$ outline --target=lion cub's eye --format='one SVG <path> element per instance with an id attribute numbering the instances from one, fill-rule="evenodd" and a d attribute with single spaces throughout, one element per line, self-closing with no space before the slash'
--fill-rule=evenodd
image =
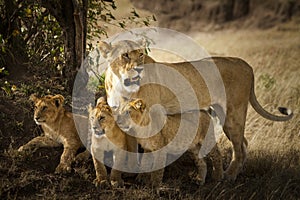
<path id="1" fill-rule="evenodd" d="M 43 106 L 42 109 L 42 111 L 45 111 L 47 108 L 47 106 Z"/>
<path id="2" fill-rule="evenodd" d="M 130 115 L 131 111 L 130 110 L 126 110 L 125 113 L 125 115 Z"/>
<path id="3" fill-rule="evenodd" d="M 127 61 L 131 60 L 130 59 L 129 54 L 127 53 L 125 53 L 121 56 Z"/>
<path id="4" fill-rule="evenodd" d="M 100 116 L 99 121 L 103 121 L 105 118 L 106 117 Z"/>

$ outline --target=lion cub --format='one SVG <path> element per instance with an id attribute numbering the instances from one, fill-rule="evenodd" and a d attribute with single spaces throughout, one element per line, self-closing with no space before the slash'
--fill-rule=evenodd
<path id="1" fill-rule="evenodd" d="M 212 108 L 205 110 L 196 111 L 192 113 L 187 113 L 171 115 L 165 115 L 164 123 L 157 133 L 153 135 L 150 134 L 156 128 L 159 121 L 163 119 L 157 113 L 153 115 L 144 102 L 140 99 L 136 99 L 127 104 L 121 111 L 118 122 L 118 124 L 122 130 L 127 130 L 129 134 L 133 134 L 137 136 L 137 141 L 145 151 L 145 153 L 154 152 L 154 160 L 146 164 L 141 166 L 147 167 L 150 163 L 158 166 L 157 170 L 151 173 L 151 186 L 156 187 L 161 183 L 167 158 L 167 154 L 183 154 L 187 149 L 190 153 L 198 169 L 198 174 L 195 178 L 195 181 L 200 184 L 204 184 L 207 172 L 207 167 L 204 158 L 208 151 L 212 159 L 213 167 L 213 177 L 215 180 L 219 180 L 223 178 L 223 174 L 222 157 L 216 143 L 217 138 L 212 138 L 204 143 L 203 143 L 209 128 L 210 120 L 212 119 L 214 127 L 215 136 L 216 132 L 222 134 L 222 127 L 219 123 L 216 114 Z M 177 134 L 182 119 L 187 121 L 188 126 L 179 134 Z M 199 117 L 198 129 L 196 124 L 190 123 L 195 116 Z M 206 153 L 203 153 L 202 144 L 204 148 L 210 145 L 211 146 Z M 194 135 L 189 132 L 193 130 L 187 127 L 190 126 L 194 126 Z M 150 123 L 152 121 L 152 125 L 145 129 L 142 127 L 147 127 Z M 145 161 L 142 157 L 142 163 Z M 161 152 L 156 153 L 158 150 Z"/>
<path id="2" fill-rule="evenodd" d="M 104 187 L 108 186 L 107 176 L 107 172 L 104 163 L 104 151 L 113 151 L 113 159 L 114 159 L 111 173 L 110 178 L 110 182 L 113 187 L 118 187 L 123 186 L 124 182 L 122 179 L 121 174 L 120 168 L 124 166 L 126 158 L 127 143 L 126 142 L 126 134 L 119 129 L 115 122 L 111 109 L 104 98 L 102 96 L 97 102 L 96 106 L 93 110 L 90 106 L 89 111 L 89 115 L 90 123 L 92 131 L 91 142 L 91 152 L 93 160 L 96 173 L 96 178 L 94 182 L 96 186 Z"/>
<path id="3" fill-rule="evenodd" d="M 72 113 L 68 112 L 63 108 L 64 98 L 63 96 L 58 94 L 54 96 L 50 95 L 45 96 L 41 98 L 36 97 L 34 94 L 29 97 L 35 104 L 34 113 L 34 120 L 36 124 L 41 125 L 44 132 L 44 136 L 39 136 L 34 138 L 26 144 L 22 146 L 17 150 L 20 152 L 32 152 L 42 147 L 59 147 L 62 143 L 64 150 L 61 156 L 59 165 L 58 165 L 54 173 L 65 173 L 71 171 L 71 165 L 75 158 L 78 149 L 83 146 L 75 126 Z M 87 117 L 82 116 L 82 123 L 86 125 L 89 123 Z"/>

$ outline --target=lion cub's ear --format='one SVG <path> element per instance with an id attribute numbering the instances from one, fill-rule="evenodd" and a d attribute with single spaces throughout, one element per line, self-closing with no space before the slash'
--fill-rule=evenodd
<path id="1" fill-rule="evenodd" d="M 35 103 L 37 102 L 39 98 L 34 94 L 31 94 L 29 98 L 29 99 Z"/>
<path id="2" fill-rule="evenodd" d="M 60 107 L 64 102 L 64 97 L 62 95 L 58 94 L 52 97 L 52 99 L 53 99 L 56 106 L 56 107 Z"/>
<path id="3" fill-rule="evenodd" d="M 111 44 L 109 44 L 104 41 L 98 41 L 98 47 L 102 56 L 105 58 L 108 58 L 109 56 L 110 51 L 111 53 L 112 48 Z"/>
<path id="4" fill-rule="evenodd" d="M 101 97 L 99 98 L 98 99 L 96 105 L 97 108 L 100 104 L 101 105 L 106 104 L 106 98 L 105 97 Z"/>
<path id="5" fill-rule="evenodd" d="M 130 102 L 130 105 L 136 110 L 140 110 L 142 112 L 145 110 L 146 106 L 146 104 L 142 101 L 144 100 L 138 99 L 135 100 Z"/>

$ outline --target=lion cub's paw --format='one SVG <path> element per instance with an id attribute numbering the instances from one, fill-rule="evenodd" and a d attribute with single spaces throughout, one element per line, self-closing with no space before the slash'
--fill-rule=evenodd
<path id="1" fill-rule="evenodd" d="M 124 186 L 124 181 L 122 180 L 111 180 L 111 184 L 113 188 L 119 188 Z"/>
<path id="2" fill-rule="evenodd" d="M 195 175 L 197 176 L 193 178 L 193 180 L 196 184 L 201 186 L 205 184 L 205 178 L 201 177 L 203 176 L 197 175 Z"/>
<path id="3" fill-rule="evenodd" d="M 223 171 L 213 171 L 212 176 L 213 181 L 220 181 L 224 179 L 224 175 Z"/>
<path id="4" fill-rule="evenodd" d="M 91 156 L 90 152 L 87 150 L 79 154 L 75 157 L 75 162 L 78 163 L 87 162 L 88 160 Z"/>
<path id="5" fill-rule="evenodd" d="M 101 189 L 105 189 L 110 187 L 109 183 L 106 179 L 102 180 L 104 179 L 95 178 L 93 182 L 95 186 L 101 188 Z"/>
<path id="6" fill-rule="evenodd" d="M 14 151 L 14 156 L 17 157 L 26 157 L 30 156 L 33 152 L 31 148 L 29 148 L 25 145 L 22 146 L 18 148 L 18 149 Z"/>
<path id="7" fill-rule="evenodd" d="M 61 174 L 70 173 L 71 171 L 71 167 L 70 166 L 63 163 L 61 163 L 56 167 L 55 174 Z"/>
<path id="8" fill-rule="evenodd" d="M 135 181 L 141 184 L 147 185 L 150 181 L 151 177 L 150 178 L 150 174 L 143 173 L 139 173 L 141 174 L 138 174 L 135 180 L 137 180 Z"/>
<path id="9" fill-rule="evenodd" d="M 33 151 L 32 148 L 28 147 L 30 146 L 22 145 L 24 146 L 19 147 L 17 151 L 21 154 L 28 154 L 32 152 Z"/>

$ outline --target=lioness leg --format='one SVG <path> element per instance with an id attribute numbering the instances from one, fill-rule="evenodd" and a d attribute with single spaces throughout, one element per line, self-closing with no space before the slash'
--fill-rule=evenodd
<path id="1" fill-rule="evenodd" d="M 62 154 L 60 160 L 60 162 L 55 171 L 55 173 L 67 173 L 71 171 L 71 165 L 74 160 L 75 160 L 75 156 L 77 151 L 79 147 L 77 147 L 65 146 Z"/>
<path id="2" fill-rule="evenodd" d="M 224 130 L 225 133 L 232 143 L 233 149 L 232 159 L 230 164 L 228 168 L 225 173 L 225 176 L 227 180 L 233 181 L 235 180 L 239 172 L 243 165 L 244 161 L 246 157 L 246 147 L 244 144 L 244 129 L 246 116 L 241 116 L 242 113 L 247 113 L 239 109 L 235 114 L 237 115 L 235 116 L 227 116 L 226 120 L 231 119 L 230 121 L 225 121 Z M 235 118 L 239 117 L 239 119 Z"/>
<path id="3" fill-rule="evenodd" d="M 57 147 L 61 145 L 61 144 L 50 138 L 45 136 L 39 136 L 34 138 L 26 144 L 22 146 L 17 150 L 20 152 L 33 152 L 42 147 Z"/>

